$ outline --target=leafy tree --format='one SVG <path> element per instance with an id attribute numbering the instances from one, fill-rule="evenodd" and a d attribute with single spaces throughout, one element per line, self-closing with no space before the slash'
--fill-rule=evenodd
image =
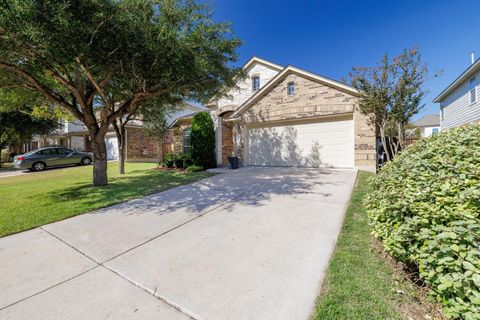
<path id="1" fill-rule="evenodd" d="M 216 167 L 215 140 L 215 132 L 213 120 L 207 112 L 199 112 L 194 117 L 192 121 L 191 136 L 190 135 L 191 143 L 191 155 L 194 163 L 201 166 L 205 169 Z"/>
<path id="2" fill-rule="evenodd" d="M 358 103 L 358 108 L 361 113 L 366 116 L 368 124 L 379 130 L 382 143 L 385 148 L 387 147 L 386 131 L 390 118 L 389 110 L 390 98 L 390 69 L 388 56 L 385 55 L 380 64 L 376 67 L 371 68 L 359 67 L 354 68 L 351 74 L 352 84 L 359 92 L 360 96 Z M 390 160 L 389 152 L 386 152 L 387 160 Z"/>
<path id="3" fill-rule="evenodd" d="M 421 62 L 421 58 L 417 49 L 414 48 L 409 50 L 404 50 L 403 54 L 395 58 L 392 63 L 393 86 L 391 101 L 391 116 L 395 124 L 396 134 L 395 154 L 404 148 L 405 130 L 411 118 L 423 108 L 422 100 L 426 93 L 422 88 L 426 78 L 426 74 L 427 70 L 425 65 Z"/>
<path id="4" fill-rule="evenodd" d="M 90 135 L 94 157 L 93 185 L 104 185 L 108 183 L 106 167 L 107 163 L 105 136 L 114 121 L 134 113 L 141 105 L 151 99 L 168 96 L 179 96 L 186 99 L 206 101 L 218 94 L 221 88 L 234 86 L 234 77 L 238 70 L 230 66 L 237 59 L 236 50 L 240 43 L 231 33 L 229 24 L 212 22 L 209 8 L 192 0 L 126 0 L 122 1 L 110 0 L 14 0 L 0 2 L 0 78 L 9 78 L 9 85 L 34 91 L 65 109 L 86 126 Z"/>
<path id="5" fill-rule="evenodd" d="M 415 49 L 408 49 L 391 61 L 386 54 L 379 65 L 375 67 L 360 67 L 354 68 L 351 74 L 352 85 L 359 91 L 360 97 L 358 103 L 358 108 L 361 113 L 366 116 L 368 123 L 378 129 L 388 160 L 390 160 L 390 156 L 398 153 L 404 148 L 405 130 L 411 118 L 421 110 L 424 106 L 421 102 L 426 93 L 422 88 L 426 78 L 426 65 L 422 63 L 419 51 Z"/>
<path id="6" fill-rule="evenodd" d="M 17 109 L 6 111 L 0 111 L 0 151 L 9 145 L 19 144 L 31 140 L 34 135 L 42 135 L 50 133 L 59 127 L 59 121 L 51 117 L 46 117 L 35 115 L 34 108 L 25 105 L 22 109 Z"/>

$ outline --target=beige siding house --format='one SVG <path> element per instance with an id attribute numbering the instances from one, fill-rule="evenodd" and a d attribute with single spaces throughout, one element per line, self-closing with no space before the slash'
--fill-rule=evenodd
<path id="1" fill-rule="evenodd" d="M 228 163 L 228 156 L 237 155 L 244 166 L 291 166 L 308 167 L 357 168 L 374 171 L 376 166 L 375 130 L 367 125 L 365 118 L 357 111 L 356 104 L 358 95 L 355 89 L 345 84 L 290 66 L 284 67 L 253 56 L 243 67 L 247 76 L 228 94 L 228 98 L 213 101 L 207 105 L 216 125 L 217 135 L 217 162 L 224 165 Z"/>

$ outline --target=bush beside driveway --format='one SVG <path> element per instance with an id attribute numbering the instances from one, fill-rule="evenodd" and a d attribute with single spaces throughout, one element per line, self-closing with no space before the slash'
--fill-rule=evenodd
<path id="1" fill-rule="evenodd" d="M 373 177 L 372 173 L 360 172 L 346 214 L 344 223 L 322 287 L 322 291 L 312 318 L 320 320 L 381 319 L 399 320 L 406 319 L 431 319 L 438 320 L 443 319 L 438 306 L 428 303 L 424 293 L 409 278 L 405 272 L 402 265 L 389 258 L 381 246 L 373 237 L 368 222 L 367 210 L 362 203 L 366 196 L 373 191 L 369 178 Z"/>
<path id="2" fill-rule="evenodd" d="M 420 141 L 408 148 L 382 169 L 380 173 L 373 181 L 373 191 L 365 203 L 367 207 L 373 233 L 383 244 L 385 248 L 393 257 L 412 267 L 431 290 L 431 296 L 444 305 L 445 312 L 449 317 L 469 320 L 480 319 L 480 129 L 480 125 L 470 125 L 449 130 Z"/>
<path id="3" fill-rule="evenodd" d="M 102 187 L 93 187 L 91 183 L 92 166 L 75 167 L 58 170 L 54 169 L 39 173 L 10 177 L 0 178 L 0 237 L 26 230 L 39 226 L 134 198 L 165 190 L 174 187 L 193 182 L 212 175 L 205 173 L 158 171 L 153 169 L 156 164 L 150 163 L 128 163 L 126 167 L 126 173 L 123 177 L 117 174 L 117 163 L 109 163 L 109 169 L 110 185 Z"/>

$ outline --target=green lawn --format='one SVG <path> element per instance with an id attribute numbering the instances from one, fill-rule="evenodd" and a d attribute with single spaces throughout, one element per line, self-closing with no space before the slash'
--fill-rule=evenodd
<path id="1" fill-rule="evenodd" d="M 317 305 L 313 318 L 335 320 L 343 319 L 347 320 L 364 319 L 405 319 L 399 313 L 399 300 L 403 298 L 397 293 L 397 289 L 403 292 L 407 290 L 395 281 L 392 268 L 387 264 L 373 248 L 373 240 L 369 229 L 366 212 L 362 204 L 363 197 L 369 192 L 370 187 L 366 180 L 371 174 L 364 172 L 360 172 L 346 215 L 345 221 L 326 275 L 325 281 Z"/>
<path id="2" fill-rule="evenodd" d="M 107 206 L 133 198 L 149 194 L 196 181 L 211 175 L 206 173 L 183 173 L 168 171 L 169 172 L 153 170 L 155 163 L 126 163 L 126 174 L 122 176 L 117 175 L 117 163 L 108 163 L 108 171 L 110 185 L 103 187 L 92 187 L 92 166 L 86 166 L 52 170 L 6 178 L 0 178 L 0 237 L 22 231 Z"/>
<path id="3" fill-rule="evenodd" d="M 17 170 L 13 167 L 13 163 L 2 163 L 2 166 L 0 167 L 0 171 L 12 171 Z"/>

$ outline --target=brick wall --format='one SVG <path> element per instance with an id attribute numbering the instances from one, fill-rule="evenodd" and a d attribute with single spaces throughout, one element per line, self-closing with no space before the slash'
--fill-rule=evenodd
<path id="1" fill-rule="evenodd" d="M 228 157 L 232 156 L 233 146 L 233 137 L 232 133 L 233 125 L 230 123 L 224 121 L 222 125 L 222 164 L 226 165 L 227 163 L 228 165 Z"/>
<path id="2" fill-rule="evenodd" d="M 127 127 L 127 161 L 151 161 L 157 159 L 157 150 L 155 141 L 145 136 L 145 131 L 141 128 Z"/>

